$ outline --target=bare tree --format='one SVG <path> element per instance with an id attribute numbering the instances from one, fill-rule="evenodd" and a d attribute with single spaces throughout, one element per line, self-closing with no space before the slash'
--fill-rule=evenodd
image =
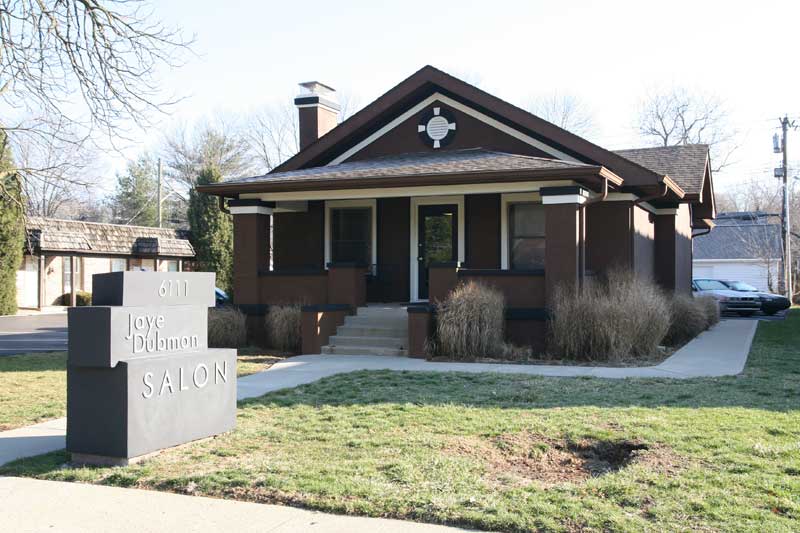
<path id="1" fill-rule="evenodd" d="M 15 149 L 17 166 L 27 206 L 27 214 L 46 217 L 64 216 L 64 207 L 70 204 L 74 205 L 85 196 L 89 189 L 89 183 L 86 176 L 93 174 L 95 160 L 94 153 L 85 144 L 75 141 L 75 136 L 68 133 L 44 127 L 40 136 L 21 136 Z"/>
<path id="2" fill-rule="evenodd" d="M 191 44 L 182 38 L 178 30 L 168 28 L 154 20 L 146 4 L 140 0 L 0 0 L 0 127 L 12 147 L 17 148 L 28 142 L 44 142 L 55 137 L 60 142 L 82 143 L 97 129 L 113 140 L 122 136 L 129 121 L 140 126 L 147 125 L 152 111 L 160 111 L 175 100 L 171 98 L 162 99 L 156 72 L 163 66 L 180 65 L 180 54 Z M 23 168 L 18 170 L 22 176 L 31 169 Z"/>
<path id="3" fill-rule="evenodd" d="M 266 106 L 249 115 L 245 120 L 244 137 L 261 172 L 268 172 L 299 151 L 299 138 L 298 115 L 296 108 L 289 103 L 282 105 Z"/>
<path id="4" fill-rule="evenodd" d="M 655 145 L 668 146 L 691 144 L 708 144 L 711 152 L 711 159 L 714 166 L 713 170 L 717 171 L 732 163 L 731 156 L 738 147 L 736 143 L 736 132 L 729 127 L 727 119 L 728 114 L 721 100 L 717 97 L 700 93 L 694 93 L 682 88 L 674 88 L 668 91 L 654 93 L 644 99 L 639 110 L 638 125 L 639 133 L 648 141 Z"/>
<path id="5" fill-rule="evenodd" d="M 555 92 L 551 95 L 536 98 L 529 107 L 530 111 L 541 118 L 573 133 L 584 137 L 593 133 L 596 129 L 592 112 L 578 97 L 572 94 Z"/>

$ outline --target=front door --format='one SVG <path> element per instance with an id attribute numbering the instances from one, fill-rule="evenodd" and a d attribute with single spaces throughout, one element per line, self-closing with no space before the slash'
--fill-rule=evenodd
<path id="1" fill-rule="evenodd" d="M 418 299 L 427 299 L 429 294 L 428 277 L 428 268 L 431 263 L 442 262 L 451 262 L 457 260 L 457 238 L 458 232 L 457 223 L 458 217 L 457 213 L 458 205 L 427 205 L 419 206 L 418 217 Z"/>

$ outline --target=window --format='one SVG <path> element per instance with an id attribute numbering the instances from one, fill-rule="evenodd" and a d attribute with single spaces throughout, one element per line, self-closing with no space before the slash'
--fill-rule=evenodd
<path id="1" fill-rule="evenodd" d="M 510 204 L 508 209 L 509 261 L 509 267 L 513 270 L 527 270 L 544 268 L 545 256 L 545 224 L 544 207 L 541 203 L 526 202 Z"/>
<path id="2" fill-rule="evenodd" d="M 112 258 L 110 265 L 110 271 L 112 272 L 125 271 L 127 268 L 127 260 L 124 258 Z"/>
<path id="3" fill-rule="evenodd" d="M 178 270 L 178 261 L 176 260 L 168 260 L 167 262 L 166 260 L 167 271 L 170 272 L 177 272 Z"/>
<path id="4" fill-rule="evenodd" d="M 330 209 L 331 225 L 331 233 L 330 237 L 331 249 L 331 262 L 358 262 L 369 266 L 372 262 L 372 209 L 368 207 L 348 207 L 346 208 L 334 208 Z"/>
<path id="5" fill-rule="evenodd" d="M 71 283 L 72 281 L 70 257 L 64 256 L 62 259 L 62 285 L 63 293 L 71 293 L 72 287 Z M 80 290 L 81 286 L 81 266 L 82 258 L 75 257 L 75 270 L 76 290 Z"/>

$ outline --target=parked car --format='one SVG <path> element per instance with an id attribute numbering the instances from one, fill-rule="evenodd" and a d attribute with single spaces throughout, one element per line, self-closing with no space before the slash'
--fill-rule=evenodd
<path id="1" fill-rule="evenodd" d="M 744 282 L 731 280 L 719 280 L 730 289 L 734 291 L 745 293 L 759 297 L 761 301 L 761 309 L 764 314 L 769 315 L 773 315 L 778 312 L 787 309 L 791 306 L 789 299 L 783 296 L 767 292 L 761 291 L 755 287 Z"/>
<path id="2" fill-rule="evenodd" d="M 219 288 L 215 287 L 215 300 L 217 308 L 222 307 L 231 303 L 230 297 L 228 296 L 226 292 Z"/>
<path id="3" fill-rule="evenodd" d="M 758 296 L 746 294 L 746 295 L 741 292 L 732 290 L 726 285 L 719 280 L 713 279 L 694 279 L 692 283 L 692 288 L 695 294 L 700 295 L 707 295 L 716 299 L 720 307 L 720 312 L 734 312 L 742 316 L 751 316 L 761 309 L 761 300 Z"/>

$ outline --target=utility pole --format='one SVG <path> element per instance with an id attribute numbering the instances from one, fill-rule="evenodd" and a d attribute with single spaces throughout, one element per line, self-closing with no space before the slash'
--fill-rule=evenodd
<path id="1" fill-rule="evenodd" d="M 161 228 L 162 226 L 162 163 L 161 158 L 158 158 L 157 167 L 157 183 L 158 191 L 157 198 L 158 196 L 157 207 L 157 217 L 158 227 Z"/>
<path id="2" fill-rule="evenodd" d="M 790 212 L 790 191 L 788 183 L 789 168 L 788 170 L 787 134 L 789 127 L 795 127 L 794 121 L 790 122 L 787 115 L 780 119 L 782 134 L 781 150 L 782 154 L 782 170 L 781 174 L 782 182 L 782 203 L 781 224 L 783 251 L 783 275 L 781 280 L 781 284 L 784 292 L 791 302 L 793 294 L 791 239 Z"/>

